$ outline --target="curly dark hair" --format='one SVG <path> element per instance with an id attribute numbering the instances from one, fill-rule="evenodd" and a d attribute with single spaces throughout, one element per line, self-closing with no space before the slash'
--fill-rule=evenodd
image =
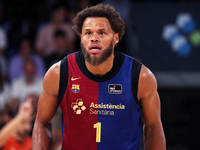
<path id="1" fill-rule="evenodd" d="M 125 24 L 121 17 L 120 16 L 118 12 L 111 6 L 107 4 L 103 4 L 101 3 L 99 4 L 94 6 L 88 7 L 79 12 L 75 18 L 71 21 L 74 23 L 73 30 L 79 35 L 80 35 L 82 31 L 82 27 L 84 20 L 88 17 L 103 17 L 107 18 L 111 26 L 111 27 L 115 33 L 119 33 L 119 38 L 121 41 L 123 34 L 124 36 L 125 28 Z"/>

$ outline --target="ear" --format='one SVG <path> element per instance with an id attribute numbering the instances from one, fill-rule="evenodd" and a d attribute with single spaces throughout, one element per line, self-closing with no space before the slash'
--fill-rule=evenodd
<path id="1" fill-rule="evenodd" d="M 114 33 L 114 45 L 116 45 L 119 41 L 119 33 Z"/>

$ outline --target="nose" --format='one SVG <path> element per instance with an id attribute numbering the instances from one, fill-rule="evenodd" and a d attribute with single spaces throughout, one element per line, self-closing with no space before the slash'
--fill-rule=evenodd
<path id="1" fill-rule="evenodd" d="M 99 38 L 97 34 L 94 33 L 91 37 L 91 42 L 99 42 Z"/>

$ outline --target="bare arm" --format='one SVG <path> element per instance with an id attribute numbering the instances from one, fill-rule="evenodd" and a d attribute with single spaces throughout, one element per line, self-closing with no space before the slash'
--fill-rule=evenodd
<path id="1" fill-rule="evenodd" d="M 14 118 L 3 127 L 0 132 L 0 148 L 2 148 L 6 143 L 8 139 L 8 138 L 13 137 L 15 133 L 19 127 L 20 123 L 21 125 L 22 120 L 22 116 L 17 116 Z"/>
<path id="2" fill-rule="evenodd" d="M 160 106 L 160 100 L 159 96 L 157 92 L 157 83 L 155 78 L 151 71 L 147 68 L 147 67 L 143 66 L 142 67 L 140 75 L 138 90 L 138 97 L 141 101 L 143 117 L 144 121 L 144 137 L 145 149 L 148 150 L 166 150 L 166 146 L 165 137 L 161 121 L 160 114 L 161 113 Z"/>
<path id="3" fill-rule="evenodd" d="M 35 123 L 33 132 L 32 141 L 32 149 L 35 150 L 48 150 L 51 148 L 52 140 L 51 121 L 53 118 L 57 109 L 58 105 L 57 101 L 58 101 L 59 80 L 60 72 L 60 62 L 51 67 L 46 74 L 44 78 L 43 85 L 43 90 L 40 96 L 38 104 L 38 109 Z"/>
<path id="4" fill-rule="evenodd" d="M 20 106 L 17 116 L 14 118 L 3 127 L 0 132 L 0 148 L 4 146 L 6 143 L 8 139 L 8 138 L 12 137 L 16 139 L 17 138 L 18 138 L 17 134 L 16 133 L 18 129 L 24 127 L 22 126 L 23 122 L 29 122 L 31 121 L 33 117 L 32 118 L 33 109 L 31 103 L 31 101 L 27 101 L 23 103 Z"/>

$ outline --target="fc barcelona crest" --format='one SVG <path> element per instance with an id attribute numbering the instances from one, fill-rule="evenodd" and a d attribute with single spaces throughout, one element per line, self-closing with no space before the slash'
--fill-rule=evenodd
<path id="1" fill-rule="evenodd" d="M 78 93 L 80 90 L 80 85 L 74 84 L 72 84 L 72 88 L 71 89 L 73 93 Z"/>

